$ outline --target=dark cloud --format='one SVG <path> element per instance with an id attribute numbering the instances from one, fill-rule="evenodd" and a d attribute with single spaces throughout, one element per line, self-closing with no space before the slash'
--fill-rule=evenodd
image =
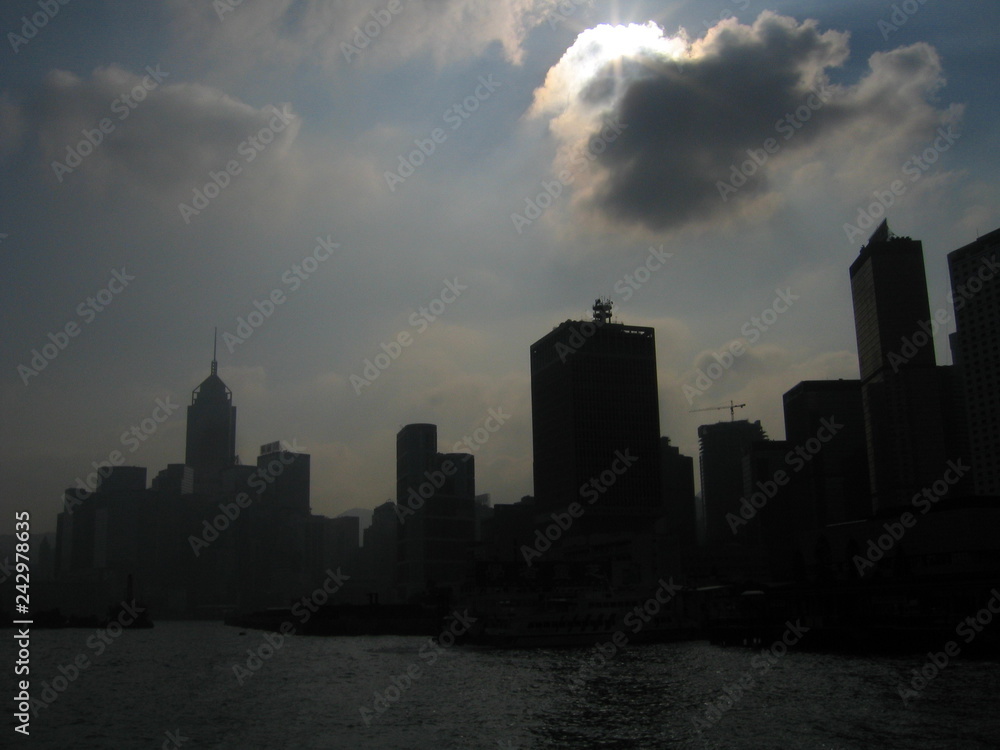
<path id="1" fill-rule="evenodd" d="M 536 103 L 561 99 L 550 89 L 559 86 L 565 105 L 553 113 L 553 130 L 565 140 L 584 139 L 597 131 L 590 114 L 601 106 L 626 126 L 622 135 L 599 157 L 597 169 L 580 196 L 612 220 L 661 230 L 723 218 L 782 186 L 774 184 L 775 164 L 810 147 L 851 137 L 869 137 L 875 125 L 906 141 L 916 132 L 930 133 L 946 117 L 927 102 L 942 83 L 940 61 L 932 48 L 922 43 L 872 57 L 868 74 L 854 86 L 829 86 L 826 71 L 842 64 L 848 56 L 848 34 L 819 30 L 812 20 L 803 23 L 765 11 L 751 27 L 729 19 L 710 30 L 704 39 L 690 44 L 682 55 L 644 47 L 626 59 L 607 59 L 587 81 L 568 84 L 565 76 L 552 76 L 536 94 Z M 750 175 L 736 174 L 742 164 Z M 771 154 L 763 148 L 773 138 Z"/>

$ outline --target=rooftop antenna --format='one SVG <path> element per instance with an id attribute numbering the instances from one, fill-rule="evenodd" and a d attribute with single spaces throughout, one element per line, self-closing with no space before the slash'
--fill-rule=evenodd
<path id="1" fill-rule="evenodd" d="M 217 327 L 214 328 L 213 351 L 213 358 L 211 366 L 211 374 L 216 376 L 217 372 Z"/>
<path id="2" fill-rule="evenodd" d="M 611 322 L 613 302 L 607 297 L 596 299 L 592 308 L 593 312 L 593 319 L 595 323 L 602 324 Z"/>

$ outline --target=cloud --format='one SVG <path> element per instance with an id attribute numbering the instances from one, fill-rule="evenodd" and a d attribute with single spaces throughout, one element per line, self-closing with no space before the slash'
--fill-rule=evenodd
<path id="1" fill-rule="evenodd" d="M 177 42 L 215 71 L 236 74 L 266 66 L 272 73 L 277 66 L 291 70 L 302 64 L 332 70 L 349 65 L 395 65 L 425 55 L 441 65 L 483 54 L 491 45 L 498 44 L 507 60 L 519 65 L 523 55 L 522 45 L 529 31 L 545 19 L 545 13 L 556 6 L 555 0 L 510 0 L 501 3 L 488 0 L 394 0 L 372 3 L 344 2 L 340 0 L 246 0 L 239 5 L 219 11 L 218 4 L 173 0 L 170 5 L 174 20 L 172 26 Z"/>
<path id="2" fill-rule="evenodd" d="M 164 193 L 206 182 L 209 171 L 223 169 L 231 159 L 247 165 L 252 160 L 258 166 L 279 164 L 298 134 L 300 119 L 285 105 L 256 108 L 202 84 L 170 83 L 170 73 L 153 66 L 139 76 L 114 65 L 97 69 L 86 79 L 58 69 L 48 73 L 30 111 L 42 161 L 55 181 L 83 180 L 104 189 L 124 182 Z M 247 144 L 247 139 L 269 128 L 268 144 Z"/>
<path id="3" fill-rule="evenodd" d="M 654 25 L 591 29 L 581 34 L 536 92 L 529 118 L 545 118 L 560 147 L 554 170 L 564 167 L 565 155 L 585 148 L 609 118 L 623 124 L 623 133 L 597 157 L 594 167 L 573 184 L 575 209 L 592 214 L 594 208 L 612 223 L 660 231 L 735 219 L 752 220 L 777 210 L 798 169 L 821 155 L 848 190 L 880 187 L 877 180 L 897 169 L 904 150 L 923 142 L 942 124 L 956 122 L 962 108 L 936 109 L 932 99 L 944 83 L 940 59 L 933 48 L 923 42 L 870 57 L 868 72 L 854 85 L 831 85 L 828 74 L 849 57 L 848 33 L 818 29 L 817 24 L 763 12 L 750 27 L 728 18 L 710 29 L 704 38 L 690 43 L 684 31 L 670 38 Z"/>
<path id="4" fill-rule="evenodd" d="M 0 159 L 17 150 L 20 146 L 24 130 L 24 124 L 21 109 L 5 93 L 0 95 Z"/>

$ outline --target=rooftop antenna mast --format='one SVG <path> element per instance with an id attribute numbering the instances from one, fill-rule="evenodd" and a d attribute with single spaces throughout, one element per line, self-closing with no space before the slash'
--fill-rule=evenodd
<path id="1" fill-rule="evenodd" d="M 613 302 L 608 298 L 604 297 L 596 299 L 592 308 L 593 312 L 593 322 L 600 324 L 611 323 Z"/>
<path id="2" fill-rule="evenodd" d="M 216 376 L 217 372 L 217 327 L 214 328 L 213 351 L 213 358 L 211 366 L 211 374 Z"/>

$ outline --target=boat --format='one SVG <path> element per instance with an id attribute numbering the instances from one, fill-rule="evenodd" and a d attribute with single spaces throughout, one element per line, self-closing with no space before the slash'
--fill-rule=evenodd
<path id="1" fill-rule="evenodd" d="M 526 591 L 490 597 L 481 595 L 469 608 L 476 620 L 463 639 L 463 643 L 502 648 L 542 648 L 587 647 L 614 639 L 629 643 L 666 642 L 695 637 L 699 628 L 685 616 L 682 598 L 678 596 L 656 598 L 657 590 L 625 589 L 568 588 L 549 592 Z"/>

